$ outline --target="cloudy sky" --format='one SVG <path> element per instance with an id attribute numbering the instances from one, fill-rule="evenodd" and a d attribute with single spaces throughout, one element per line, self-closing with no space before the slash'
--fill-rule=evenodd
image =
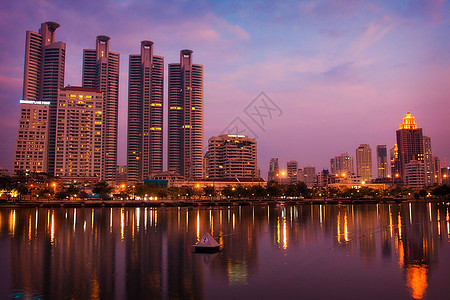
<path id="1" fill-rule="evenodd" d="M 119 147 L 119 164 L 126 164 L 126 125 L 128 70 L 128 56 L 139 52 L 140 40 L 154 41 L 154 53 L 165 57 L 167 76 L 167 63 L 178 62 L 180 49 L 192 49 L 194 62 L 204 65 L 205 142 L 209 138 L 237 125 L 258 138 L 258 163 L 263 176 L 267 176 L 268 162 L 271 157 L 279 157 L 282 167 L 289 160 L 297 160 L 300 167 L 312 165 L 318 170 L 329 167 L 329 159 L 344 152 L 354 155 L 358 144 L 369 143 L 374 153 L 377 144 L 385 144 L 390 148 L 395 142 L 395 131 L 408 111 L 414 115 L 424 134 L 431 137 L 433 154 L 450 161 L 450 2 L 445 0 L 377 1 L 342 0 L 302 1 L 102 1 L 72 1 L 3 1 L 0 5 L 0 150 L 0 167 L 12 169 L 22 90 L 25 30 L 38 31 L 42 22 L 56 20 L 61 26 L 56 33 L 56 39 L 67 43 L 65 84 L 81 85 L 82 48 L 95 48 L 96 35 L 110 35 L 110 51 L 120 52 Z M 264 118 L 255 115 L 257 108 Z"/>

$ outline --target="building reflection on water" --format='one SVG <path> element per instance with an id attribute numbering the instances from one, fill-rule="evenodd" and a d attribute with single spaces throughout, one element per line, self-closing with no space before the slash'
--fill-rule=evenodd
<path id="1" fill-rule="evenodd" d="M 0 275 L 1 280 L 10 282 L 9 297 L 25 298 L 40 297 L 47 298 L 116 299 L 131 298 L 169 298 L 200 299 L 205 298 L 205 280 L 211 276 L 232 286 L 247 285 L 251 277 L 259 272 L 261 251 L 294 251 L 310 244 L 328 245 L 326 250 L 340 252 L 346 255 L 357 253 L 362 263 L 369 266 L 376 264 L 377 254 L 386 262 L 397 263 L 403 274 L 405 287 L 412 298 L 419 299 L 426 295 L 428 280 L 437 256 L 440 244 L 450 241 L 449 205 L 435 203 L 408 203 L 403 204 L 353 205 L 286 205 L 198 208 L 42 208 L 0 209 L 0 248 L 9 247 L 9 272 Z M 222 252 L 212 255 L 194 254 L 191 246 L 206 232 L 210 232 L 224 246 Z M 261 236 L 267 236 L 270 244 L 267 250 Z"/>

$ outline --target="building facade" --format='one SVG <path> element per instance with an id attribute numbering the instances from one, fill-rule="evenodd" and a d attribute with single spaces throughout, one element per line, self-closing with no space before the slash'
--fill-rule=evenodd
<path id="1" fill-rule="evenodd" d="M 129 62 L 128 110 L 127 160 L 128 172 L 128 182 L 135 182 L 149 179 L 152 172 L 161 172 L 163 168 L 163 93 L 164 71 L 164 58 L 161 56 L 153 56 L 153 42 L 149 41 L 141 41 L 141 53 L 138 55 L 129 55 Z"/>
<path id="2" fill-rule="evenodd" d="M 291 184 L 296 184 L 298 181 L 298 162 L 293 160 L 287 162 L 287 173 L 288 183 Z"/>
<path id="3" fill-rule="evenodd" d="M 356 150 L 356 158 L 357 176 L 363 181 L 368 182 L 373 179 L 372 160 L 372 154 L 370 146 L 367 144 L 360 144 L 358 148 Z"/>
<path id="4" fill-rule="evenodd" d="M 388 178 L 389 173 L 388 171 L 388 167 L 387 150 L 386 145 L 377 145 L 377 178 Z"/>
<path id="5" fill-rule="evenodd" d="M 313 166 L 307 166 L 300 170 L 299 172 L 299 181 L 303 181 L 309 188 L 313 187 L 316 181 L 316 176 L 317 176 L 315 167 Z"/>
<path id="6" fill-rule="evenodd" d="M 404 180 L 405 172 L 405 168 L 406 164 L 413 160 L 423 161 L 424 157 L 423 140 L 422 128 L 418 128 L 414 117 L 408 112 L 405 118 L 403 118 L 403 122 L 400 127 L 396 132 L 398 152 L 398 162 L 395 163 L 395 173 L 398 173 L 400 178 Z"/>
<path id="7" fill-rule="evenodd" d="M 416 160 L 411 160 L 405 165 L 404 180 L 405 185 L 406 185 L 413 188 L 423 188 L 425 184 L 425 171 L 423 159 L 422 161 Z"/>
<path id="8" fill-rule="evenodd" d="M 259 178 L 257 167 L 257 145 L 256 140 L 245 135 L 236 135 L 221 135 L 210 138 L 208 142 L 208 150 L 205 155 L 206 159 L 206 178 L 208 179 L 255 178 Z"/>
<path id="9" fill-rule="evenodd" d="M 67 87 L 60 90 L 58 98 L 57 123 L 56 133 L 55 170 L 54 175 L 59 177 L 82 178 L 95 178 L 104 179 L 102 176 L 103 160 L 102 149 L 103 119 L 103 94 L 99 91 L 93 88 L 77 87 Z"/>
<path id="10" fill-rule="evenodd" d="M 182 50 L 180 53 L 180 63 L 173 64 L 169 64 L 168 68 L 169 72 L 168 77 L 168 103 L 169 107 L 168 112 L 168 170 L 177 172 L 187 179 L 199 179 L 203 178 L 203 66 L 192 62 L 192 50 Z"/>
<path id="11" fill-rule="evenodd" d="M 278 181 L 279 173 L 280 172 L 279 167 L 279 163 L 278 158 L 271 158 L 270 162 L 269 162 L 268 181 L 268 182 L 273 181 Z"/>
<path id="12" fill-rule="evenodd" d="M 20 103 L 21 109 L 17 139 L 15 152 L 14 167 L 14 172 L 22 171 L 43 172 L 47 172 L 48 165 L 47 161 L 48 157 L 48 143 L 49 121 L 49 117 L 50 101 L 21 100 Z"/>
<path id="13" fill-rule="evenodd" d="M 83 66 L 82 83 L 83 87 L 91 87 L 96 89 L 103 93 L 103 117 L 102 124 L 103 128 L 102 155 L 102 160 L 104 165 L 102 178 L 111 183 L 116 181 L 117 159 L 117 145 L 118 123 L 118 101 L 119 79 L 119 54 L 109 50 L 109 42 L 110 38 L 106 36 L 98 36 L 96 40 L 96 49 L 83 49 Z"/>
<path id="14" fill-rule="evenodd" d="M 334 175 L 342 176 L 343 174 L 347 174 L 354 173 L 354 168 L 353 157 L 348 153 L 343 153 L 339 156 L 335 156 L 337 157 L 330 159 L 331 174 Z"/>
<path id="15" fill-rule="evenodd" d="M 46 160 L 48 164 L 46 168 L 48 172 L 53 173 L 54 169 L 54 157 L 56 118 L 57 99 L 58 95 L 58 89 L 63 88 L 64 84 L 65 59 L 66 45 L 64 42 L 55 42 L 55 31 L 60 25 L 55 22 L 47 22 L 41 24 L 40 32 L 27 31 L 26 35 L 23 92 L 23 100 L 50 101 L 48 121 L 49 122 L 47 158 Z"/>

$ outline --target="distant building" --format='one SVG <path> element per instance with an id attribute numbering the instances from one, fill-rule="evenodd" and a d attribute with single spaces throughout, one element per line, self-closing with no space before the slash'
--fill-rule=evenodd
<path id="1" fill-rule="evenodd" d="M 269 162 L 268 181 L 268 182 L 273 181 L 278 181 L 279 173 L 280 172 L 279 167 L 279 163 L 278 158 L 271 158 L 270 162 Z"/>
<path id="2" fill-rule="evenodd" d="M 400 174 L 398 172 L 398 166 L 399 162 L 398 157 L 398 147 L 396 143 L 390 150 L 390 160 L 391 168 L 390 166 L 391 172 L 391 178 L 399 178 L 400 176 Z"/>
<path id="3" fill-rule="evenodd" d="M 389 173 L 388 170 L 387 150 L 386 145 L 377 145 L 377 178 L 388 178 Z"/>
<path id="4" fill-rule="evenodd" d="M 203 89 L 203 66 L 192 62 L 192 50 L 182 50 L 180 53 L 180 63 L 169 64 L 168 68 L 169 72 L 168 77 L 168 103 L 169 107 L 168 114 L 168 171 L 175 171 L 186 178 L 191 180 L 203 178 Z"/>
<path id="5" fill-rule="evenodd" d="M 288 183 L 291 184 L 296 184 L 298 181 L 299 180 L 298 175 L 298 162 L 293 160 L 287 162 L 287 175 Z"/>
<path id="6" fill-rule="evenodd" d="M 48 146 L 49 120 L 50 101 L 21 100 L 20 105 L 21 109 L 14 161 L 14 172 L 21 170 L 25 171 L 40 172 L 47 172 Z"/>
<path id="7" fill-rule="evenodd" d="M 38 33 L 31 31 L 26 31 L 25 58 L 23 88 L 23 100 L 45 101 L 49 101 L 48 130 L 48 139 L 46 153 L 49 157 L 45 159 L 48 164 L 45 168 L 49 173 L 54 173 L 55 145 L 55 136 L 58 89 L 64 88 L 65 56 L 66 44 L 63 42 L 55 42 L 55 31 L 60 25 L 55 22 L 46 22 L 41 24 L 41 27 Z"/>
<path id="8" fill-rule="evenodd" d="M 328 185 L 335 182 L 335 176 L 334 176 L 327 170 L 323 170 L 317 174 L 316 179 L 316 186 L 322 187 L 324 188 L 328 187 Z"/>
<path id="9" fill-rule="evenodd" d="M 400 178 L 405 179 L 405 170 L 406 164 L 412 160 L 423 161 L 424 157 L 423 139 L 422 128 L 418 128 L 414 117 L 408 112 L 405 118 L 403 118 L 403 122 L 400 127 L 396 132 L 398 151 L 398 164 L 396 161 L 395 166 L 396 170 L 395 174 L 398 173 Z"/>
<path id="10" fill-rule="evenodd" d="M 434 160 L 432 154 L 431 142 L 431 138 L 427 136 L 423 136 L 424 161 L 425 181 L 425 185 L 428 186 L 432 186 L 434 185 L 436 181 L 435 176 L 435 172 L 434 167 L 435 169 Z"/>
<path id="11" fill-rule="evenodd" d="M 360 144 L 358 148 L 356 150 L 356 156 L 357 176 L 363 181 L 368 182 L 373 179 L 372 160 L 372 154 L 370 146 L 367 144 Z"/>
<path id="12" fill-rule="evenodd" d="M 440 184 L 445 185 L 450 185 L 450 167 L 443 167 L 442 169 L 441 167 L 442 183 Z M 444 164 L 445 166 L 445 163 Z"/>
<path id="13" fill-rule="evenodd" d="M 163 91 L 164 69 L 164 57 L 153 55 L 153 42 L 149 41 L 141 41 L 141 50 L 139 55 L 130 55 L 129 60 L 128 114 L 127 158 L 128 174 L 128 182 L 135 182 L 150 178 L 149 177 L 152 172 L 161 172 L 163 168 Z"/>
<path id="14" fill-rule="evenodd" d="M 120 165 L 116 167 L 118 168 L 117 169 L 116 174 L 117 174 L 116 181 L 117 184 L 123 184 L 127 183 L 128 175 L 128 169 L 126 165 Z"/>
<path id="15" fill-rule="evenodd" d="M 442 180 L 441 167 L 440 160 L 438 157 L 434 156 L 433 155 L 434 172 L 435 184 L 441 185 L 442 184 Z"/>
<path id="16" fill-rule="evenodd" d="M 308 166 L 301 169 L 299 171 L 299 181 L 301 181 L 303 182 L 310 188 L 314 186 L 316 181 L 316 170 L 314 166 Z"/>
<path id="17" fill-rule="evenodd" d="M 103 94 L 103 117 L 102 124 L 103 128 L 102 153 L 103 166 L 102 171 L 102 178 L 111 183 L 115 183 L 116 179 L 117 159 L 118 116 L 118 101 L 119 79 L 119 54 L 115 52 L 109 51 L 109 42 L 110 38 L 102 35 L 96 37 L 96 49 L 83 49 L 83 60 L 82 83 L 83 87 L 89 87 L 97 89 Z"/>
<path id="18" fill-rule="evenodd" d="M 225 134 L 219 136 L 211 137 L 208 142 L 208 150 L 205 156 L 207 168 L 206 169 L 206 179 L 212 179 L 246 178 L 257 178 L 257 145 L 256 140 L 245 135 L 229 135 Z"/>
<path id="19" fill-rule="evenodd" d="M 404 181 L 405 185 L 415 188 L 422 188 L 425 184 L 425 178 L 424 161 L 412 160 L 405 165 L 405 177 Z"/>
<path id="20" fill-rule="evenodd" d="M 102 169 L 104 165 L 102 160 L 103 110 L 103 93 L 94 88 L 82 87 L 67 87 L 60 90 L 58 98 L 57 125 L 56 129 L 55 176 L 73 178 L 97 178 L 104 179 Z"/>
<path id="21" fill-rule="evenodd" d="M 331 169 L 331 173 L 332 175 L 336 175 L 336 174 L 340 176 L 344 174 L 354 173 L 354 168 L 353 157 L 348 153 L 342 153 L 341 155 L 331 159 L 330 162 Z"/>

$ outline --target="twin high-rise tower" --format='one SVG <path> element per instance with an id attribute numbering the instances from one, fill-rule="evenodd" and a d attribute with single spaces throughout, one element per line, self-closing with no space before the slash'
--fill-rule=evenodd
<path id="1" fill-rule="evenodd" d="M 109 50 L 109 36 L 97 36 L 95 49 L 83 49 L 82 87 L 64 87 L 65 55 L 66 44 L 62 42 L 55 42 L 55 31 L 60 25 L 54 22 L 47 22 L 42 24 L 38 33 L 27 30 L 26 42 L 23 95 L 14 166 L 15 171 L 23 170 L 43 172 L 58 176 L 83 177 L 93 176 L 112 183 L 116 181 L 117 159 L 119 69 L 119 54 Z M 152 173 L 163 171 L 163 128 L 164 57 L 153 55 L 153 42 L 142 41 L 140 54 L 129 56 L 128 125 L 128 145 L 127 149 L 128 181 L 136 182 L 151 178 Z M 203 66 L 192 63 L 192 50 L 181 50 L 180 63 L 169 65 L 168 104 L 168 170 L 176 172 L 188 179 L 201 179 L 203 175 Z"/>
<path id="2" fill-rule="evenodd" d="M 130 55 L 129 61 L 128 124 L 128 148 L 127 152 L 128 182 L 135 182 L 150 178 L 152 173 L 159 172 L 163 170 L 163 97 L 164 57 L 153 55 L 153 42 L 142 41 L 140 55 Z M 192 64 L 192 50 L 182 50 L 180 54 L 180 64 L 169 64 L 168 105 L 168 169 L 177 173 L 188 179 L 201 179 L 203 175 L 203 65 Z"/>

